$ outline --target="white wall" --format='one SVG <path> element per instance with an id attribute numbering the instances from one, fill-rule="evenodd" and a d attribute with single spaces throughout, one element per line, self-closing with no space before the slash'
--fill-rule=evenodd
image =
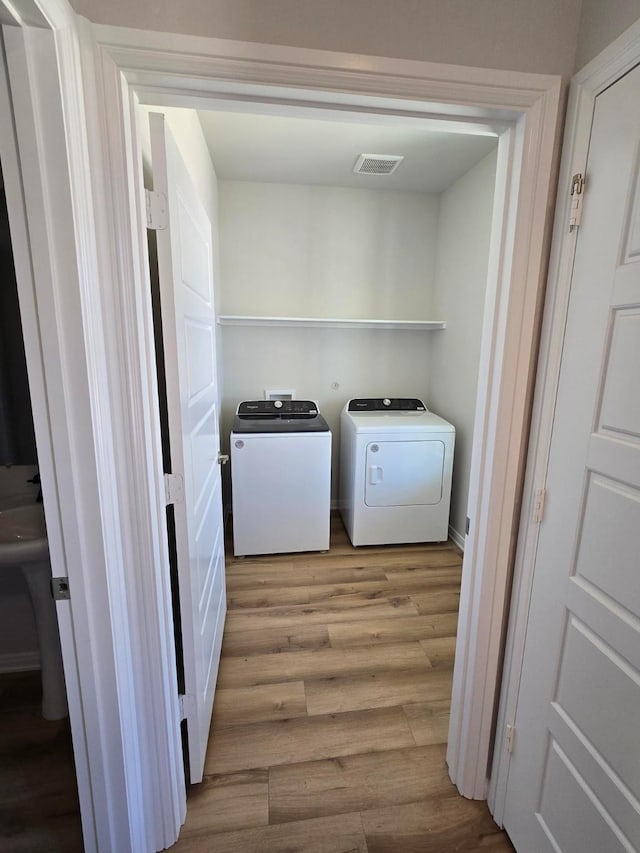
<path id="1" fill-rule="evenodd" d="M 414 0 L 263 0 L 186 0 L 160 3 L 155 0 L 72 0 L 73 7 L 81 14 L 98 23 L 229 39 L 484 67 L 567 75 L 573 71 L 581 0 Z M 593 0 L 608 8 L 609 3 Z"/>
<path id="2" fill-rule="evenodd" d="M 429 378 L 428 351 L 428 336 L 438 332 L 334 329 L 257 328 L 224 327 L 223 342 L 225 366 L 225 396 L 223 402 L 224 441 L 228 441 L 234 410 L 240 400 L 262 398 L 265 388 L 295 388 L 298 397 L 316 400 L 333 433 L 332 496 L 336 499 L 338 487 L 339 413 L 348 399 L 357 396 L 426 396 Z M 334 390 L 331 386 L 336 382 L 339 387 Z"/>
<path id="3" fill-rule="evenodd" d="M 582 11 L 580 21 L 575 67 L 576 71 L 581 68 L 640 18 L 640 0 L 582 0 Z"/>
<path id="4" fill-rule="evenodd" d="M 438 209 L 438 197 L 425 194 L 220 181 L 221 313 L 278 316 L 349 317 L 408 319 L 430 319 Z M 265 388 L 295 388 L 298 397 L 317 400 L 334 433 L 336 450 L 341 407 L 352 396 L 423 396 L 427 393 L 429 336 L 439 333 L 371 330 L 223 327 L 224 375 L 223 421 L 225 441 L 239 400 L 263 397 Z M 337 492 L 337 453 L 334 453 L 334 496 Z"/>
<path id="5" fill-rule="evenodd" d="M 408 319 L 429 317 L 437 219 L 437 197 L 416 193 L 231 181 L 219 181 L 222 297 L 219 310 L 224 314 L 237 314 Z"/>
<path id="6" fill-rule="evenodd" d="M 496 152 L 492 152 L 441 195 L 433 305 L 434 314 L 447 320 L 447 330 L 441 335 L 432 337 L 430 357 L 430 375 L 428 407 L 455 425 L 456 437 L 452 494 L 451 526 L 463 536 L 465 528 L 472 439 L 476 400 L 478 364 L 480 350 L 496 163 Z"/>

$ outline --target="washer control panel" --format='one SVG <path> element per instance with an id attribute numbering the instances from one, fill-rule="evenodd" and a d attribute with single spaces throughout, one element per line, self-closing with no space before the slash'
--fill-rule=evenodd
<path id="1" fill-rule="evenodd" d="M 422 401 L 416 398 L 355 398 L 349 401 L 348 407 L 348 411 L 357 412 L 371 412 L 390 411 L 399 412 L 426 412 L 426 407 Z"/>
<path id="2" fill-rule="evenodd" d="M 259 400 L 255 401 L 245 401 L 240 403 L 237 410 L 238 417 L 242 419 L 275 418 L 314 418 L 319 414 L 317 405 L 314 401 L 302 400 Z"/>

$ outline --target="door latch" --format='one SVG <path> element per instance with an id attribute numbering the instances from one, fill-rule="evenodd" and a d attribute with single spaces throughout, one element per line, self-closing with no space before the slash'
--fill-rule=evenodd
<path id="1" fill-rule="evenodd" d="M 51 577 L 51 586 L 52 596 L 54 600 L 70 600 L 70 594 L 69 583 L 67 577 Z"/>

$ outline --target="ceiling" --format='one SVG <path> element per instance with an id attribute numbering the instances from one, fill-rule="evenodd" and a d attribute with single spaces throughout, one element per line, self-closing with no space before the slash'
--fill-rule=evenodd
<path id="1" fill-rule="evenodd" d="M 497 136 L 433 130 L 416 121 L 405 124 L 395 121 L 391 123 L 376 123 L 343 119 L 335 120 L 221 111 L 198 112 L 218 179 L 331 186 L 441 193 L 497 146 Z M 386 176 L 356 175 L 352 169 L 361 153 L 390 155 L 401 154 L 405 158 L 393 174 Z"/>

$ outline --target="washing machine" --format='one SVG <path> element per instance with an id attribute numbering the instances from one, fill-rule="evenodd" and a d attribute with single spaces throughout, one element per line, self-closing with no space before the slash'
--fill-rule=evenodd
<path id="1" fill-rule="evenodd" d="M 349 400 L 341 415 L 340 466 L 340 512 L 353 546 L 440 541 L 448 539 L 448 530 L 455 432 L 454 426 L 428 410 L 421 400 L 414 398 L 361 398 Z"/>
<path id="2" fill-rule="evenodd" d="M 330 537 L 331 433 L 315 402 L 304 400 L 258 400 L 239 403 L 234 420 L 230 440 L 234 555 L 239 556 L 259 554 L 328 550 Z"/>

